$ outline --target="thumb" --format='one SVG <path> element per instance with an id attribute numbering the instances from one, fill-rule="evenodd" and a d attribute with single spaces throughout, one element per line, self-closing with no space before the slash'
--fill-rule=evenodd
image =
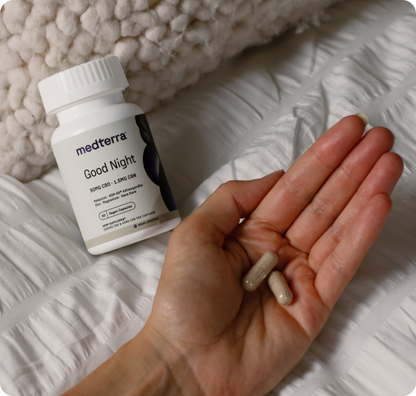
<path id="1" fill-rule="evenodd" d="M 193 243 L 213 243 L 221 247 L 223 244 L 225 236 L 229 234 L 239 223 L 241 218 L 248 216 L 259 204 L 283 175 L 285 171 L 281 170 L 270 174 L 262 178 L 249 181 L 230 181 L 223 184 L 191 215 L 176 229 L 174 234 L 182 233 L 185 240 L 189 239 L 184 235 L 190 233 Z"/>

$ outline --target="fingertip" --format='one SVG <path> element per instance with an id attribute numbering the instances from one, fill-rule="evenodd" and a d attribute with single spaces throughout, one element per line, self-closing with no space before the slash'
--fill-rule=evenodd
<path id="1" fill-rule="evenodd" d="M 370 136 L 375 135 L 378 141 L 383 141 L 387 144 L 386 148 L 389 152 L 392 149 L 395 141 L 395 137 L 393 133 L 387 128 L 383 127 L 375 127 L 368 131 L 367 135 L 365 136 Z"/>
<path id="2" fill-rule="evenodd" d="M 389 185 L 386 190 L 386 192 L 390 197 L 396 185 L 403 173 L 404 167 L 404 162 L 401 156 L 393 152 L 389 152 L 384 155 L 382 159 L 384 163 L 385 169 L 385 177 Z"/>
<path id="3" fill-rule="evenodd" d="M 366 241 L 368 248 L 374 243 L 378 235 L 381 231 L 392 209 L 392 200 L 389 195 L 383 192 L 378 194 L 371 198 L 363 212 L 360 216 L 355 227 L 354 234 L 358 235 L 361 241 Z"/>
<path id="4" fill-rule="evenodd" d="M 393 203 L 392 205 L 392 200 L 388 194 L 384 193 L 380 193 L 376 195 L 370 200 L 370 201 L 375 208 L 374 212 L 378 212 L 383 213 L 383 211 L 386 213 L 390 213 Z"/>
<path id="5" fill-rule="evenodd" d="M 360 118 L 360 119 L 364 124 L 365 128 L 369 123 L 369 119 L 365 114 L 361 113 L 358 113 L 354 115 L 359 118 Z"/>
<path id="6" fill-rule="evenodd" d="M 361 113 L 357 113 L 356 115 L 352 115 L 348 116 L 341 120 L 342 121 L 347 124 L 348 127 L 350 128 L 361 132 L 361 135 L 363 135 L 366 127 L 368 124 L 368 117 Z"/>
<path id="7" fill-rule="evenodd" d="M 275 171 L 270 173 L 265 176 L 264 176 L 260 179 L 272 178 L 276 178 L 280 179 L 284 174 L 286 172 L 282 169 Z"/>
<path id="8" fill-rule="evenodd" d="M 365 130 L 365 127 L 363 119 L 356 115 L 350 115 L 341 119 L 335 124 L 330 128 L 328 130 L 324 135 L 329 135 L 336 134 L 340 132 L 344 134 L 344 133 L 348 136 L 353 137 L 354 140 L 359 141 L 364 134 Z"/>
<path id="9" fill-rule="evenodd" d="M 404 170 L 404 162 L 402 157 L 396 153 L 392 152 L 390 154 L 395 167 L 396 167 L 401 176 Z"/>
<path id="10" fill-rule="evenodd" d="M 402 157 L 396 153 L 392 152 L 390 152 L 389 155 L 391 157 L 392 165 L 393 166 L 395 167 L 400 175 L 400 177 L 404 170 L 404 162 Z"/>

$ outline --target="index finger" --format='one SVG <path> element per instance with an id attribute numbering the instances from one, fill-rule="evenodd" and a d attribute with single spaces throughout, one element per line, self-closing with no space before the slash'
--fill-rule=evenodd
<path id="1" fill-rule="evenodd" d="M 338 122 L 317 140 L 285 174 L 263 200 L 256 210 L 251 213 L 250 218 L 273 226 L 276 231 L 283 234 L 308 204 L 327 179 L 362 138 L 365 127 L 363 120 L 357 116 L 349 116 Z"/>

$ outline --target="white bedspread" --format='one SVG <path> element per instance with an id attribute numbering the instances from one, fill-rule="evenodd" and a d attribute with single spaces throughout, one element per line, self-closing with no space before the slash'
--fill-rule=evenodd
<path id="1" fill-rule="evenodd" d="M 326 326 L 303 359 L 271 394 L 275 396 L 404 396 L 410 394 L 416 384 L 416 22 L 416 13 L 409 3 L 399 0 L 349 0 L 328 9 L 331 19 L 298 35 L 290 32 L 268 46 L 250 50 L 222 67 L 169 104 L 148 116 L 176 201 L 183 216 L 190 214 L 221 183 L 230 179 L 252 179 L 281 168 L 287 169 L 325 130 L 344 116 L 362 111 L 370 117 L 370 126 L 384 125 L 396 134 L 395 151 L 405 159 L 405 172 L 394 194 L 394 208 L 384 230 L 336 306 Z M 54 169 L 40 179 L 24 185 L 9 176 L 0 175 L 0 383 L 4 391 L 13 396 L 56 396 L 67 390 L 113 354 L 116 349 L 139 331 L 149 316 L 169 237 L 165 234 L 105 255 L 94 257 L 86 252 L 58 170 Z"/>

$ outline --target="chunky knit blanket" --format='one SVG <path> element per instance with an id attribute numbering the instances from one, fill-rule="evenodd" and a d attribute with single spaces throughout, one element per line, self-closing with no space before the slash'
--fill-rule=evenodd
<path id="1" fill-rule="evenodd" d="M 97 58 L 114 55 L 119 57 L 131 86 L 125 92 L 126 100 L 137 104 L 147 113 L 161 102 L 173 97 L 178 91 L 193 84 L 205 73 L 212 71 L 225 59 L 234 56 L 249 46 L 265 43 L 291 26 L 302 26 L 307 22 L 318 23 L 322 9 L 338 0 L 11 0 L 2 8 L 0 22 L 0 173 L 6 173 L 22 181 L 28 181 L 37 177 L 55 162 L 50 145 L 51 134 L 58 125 L 55 115 L 45 115 L 37 85 L 39 81 L 55 73 Z"/>

